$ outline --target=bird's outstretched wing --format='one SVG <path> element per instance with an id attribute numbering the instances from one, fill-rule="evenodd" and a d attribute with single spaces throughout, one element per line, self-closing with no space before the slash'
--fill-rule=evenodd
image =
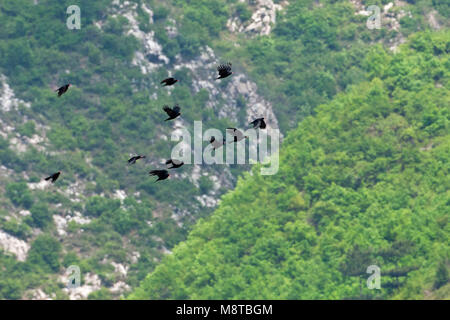
<path id="1" fill-rule="evenodd" d="M 176 114 L 180 112 L 180 108 L 178 104 L 176 104 L 173 109 L 173 112 Z"/>
<path id="2" fill-rule="evenodd" d="M 162 170 L 152 170 L 148 173 L 152 176 L 156 176 L 161 177 L 164 171 Z"/>
<path id="3" fill-rule="evenodd" d="M 172 85 L 178 81 L 178 80 L 172 77 L 168 77 L 170 78 L 167 78 L 162 81 L 161 82 L 162 85 L 164 83 L 165 85 L 163 86 L 168 85 Z"/>
<path id="4" fill-rule="evenodd" d="M 172 117 L 176 115 L 176 111 L 175 113 L 174 110 L 172 110 L 169 106 L 165 105 L 163 108 L 163 110 L 170 116 L 168 117 Z"/>
<path id="5" fill-rule="evenodd" d="M 231 130 L 232 131 L 231 135 L 232 135 L 237 138 L 238 138 L 238 139 L 243 137 L 243 135 L 242 131 L 239 130 L 235 128 L 227 128 L 227 130 Z"/>
<path id="6" fill-rule="evenodd" d="M 170 169 L 175 168 L 181 167 L 180 166 L 184 165 L 184 162 L 180 160 L 172 159 L 170 159 L 165 162 L 167 166 L 171 164 L 173 166 L 168 168 Z"/>
<path id="7" fill-rule="evenodd" d="M 173 159 L 171 159 L 171 163 L 176 166 L 183 164 L 184 164 L 181 160 Z"/>
<path id="8" fill-rule="evenodd" d="M 219 71 L 219 76 L 222 77 L 226 76 L 231 74 L 231 69 L 232 65 L 229 61 L 228 63 L 219 65 L 217 68 L 218 73 Z"/>
<path id="9" fill-rule="evenodd" d="M 54 173 L 51 175 L 45 178 L 46 181 L 51 180 L 52 183 L 54 183 L 58 178 L 60 174 L 60 172 L 55 172 L 57 173 Z"/>
<path id="10" fill-rule="evenodd" d="M 175 160 L 177 159 L 173 160 L 173 162 L 176 166 L 177 165 L 184 163 L 180 160 Z"/>
<path id="11" fill-rule="evenodd" d="M 266 128 L 266 124 L 264 120 L 264 118 L 258 118 L 256 119 L 250 123 L 254 128 L 258 128 L 258 127 L 262 129 L 265 129 Z"/>
<path id="12" fill-rule="evenodd" d="M 266 124 L 263 117 L 262 119 L 261 117 L 260 123 L 260 127 L 261 129 L 265 129 L 266 128 Z"/>
<path id="13" fill-rule="evenodd" d="M 169 174 L 167 170 L 153 170 L 148 173 L 152 176 L 158 176 L 158 179 L 155 181 L 163 180 L 169 177 Z"/>
<path id="14" fill-rule="evenodd" d="M 232 67 L 232 64 L 229 62 L 225 64 L 220 64 L 217 68 L 217 69 L 219 73 L 220 74 L 226 72 L 230 72 Z"/>

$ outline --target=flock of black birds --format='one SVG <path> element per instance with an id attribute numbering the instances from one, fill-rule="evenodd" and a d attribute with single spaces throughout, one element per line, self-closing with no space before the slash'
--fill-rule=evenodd
<path id="1" fill-rule="evenodd" d="M 229 61 L 228 63 L 219 65 L 217 68 L 219 75 L 216 79 L 217 80 L 225 78 L 233 74 L 232 70 L 232 65 Z M 173 120 L 181 115 L 180 111 L 181 109 L 177 103 L 172 109 L 166 105 L 163 108 L 169 117 L 165 121 Z M 167 179 L 170 175 L 167 169 L 164 169 L 160 170 L 151 170 L 149 173 L 150 176 L 156 176 L 159 178 L 154 182 Z M 229 143 L 237 142 L 247 138 L 241 131 L 235 128 L 226 128 L 230 130 L 234 140 Z M 266 129 L 266 124 L 263 118 L 257 118 L 249 124 L 255 129 Z M 222 141 L 218 141 L 213 135 L 210 140 L 210 142 L 214 150 L 217 149 L 226 144 L 226 140 L 224 137 Z M 175 169 L 180 167 L 185 164 L 181 161 L 173 159 L 166 160 L 166 166 L 172 165 L 168 169 Z M 173 85 L 179 81 L 173 77 L 169 77 L 160 82 L 164 87 Z M 69 83 L 57 89 L 58 97 L 60 97 L 67 92 L 71 84 Z M 146 158 L 146 155 L 135 155 L 128 160 L 129 165 L 135 164 L 137 160 Z M 52 184 L 59 178 L 61 171 L 59 171 L 45 178 L 46 181 L 50 180 Z"/>

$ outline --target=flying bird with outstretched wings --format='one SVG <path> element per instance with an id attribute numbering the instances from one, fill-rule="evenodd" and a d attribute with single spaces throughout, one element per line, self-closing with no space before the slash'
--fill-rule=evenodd
<path id="1" fill-rule="evenodd" d="M 180 108 L 178 104 L 174 106 L 173 109 L 166 105 L 163 108 L 164 111 L 168 114 L 169 118 L 165 119 L 165 121 L 172 120 L 176 118 L 181 115 L 180 110 Z"/>
<path id="2" fill-rule="evenodd" d="M 210 140 L 210 144 L 211 144 L 214 150 L 219 148 L 223 146 L 226 142 L 226 140 L 224 137 L 222 142 L 218 140 L 213 136 L 211 136 Z"/>
<path id="3" fill-rule="evenodd" d="M 168 77 L 170 78 L 167 78 L 161 81 L 161 84 L 165 83 L 164 84 L 163 86 L 170 86 L 174 84 L 180 80 L 178 80 L 172 77 Z"/>
<path id="4" fill-rule="evenodd" d="M 219 65 L 217 68 L 218 73 L 219 71 L 219 76 L 216 80 L 225 78 L 234 73 L 231 71 L 232 65 L 229 61 L 228 63 Z"/>
<path id="5" fill-rule="evenodd" d="M 51 180 L 51 183 L 54 183 L 59 177 L 61 173 L 61 171 L 57 171 L 59 172 L 54 173 L 51 175 L 45 178 L 46 181 Z"/>
<path id="6" fill-rule="evenodd" d="M 233 141 L 229 143 L 237 142 L 248 138 L 248 136 L 244 136 L 244 134 L 239 130 L 235 128 L 227 128 L 227 130 L 231 131 L 231 135 L 233 136 Z"/>
<path id="7" fill-rule="evenodd" d="M 180 166 L 184 165 L 184 162 L 183 161 L 172 159 L 170 159 L 166 161 L 166 165 L 170 165 L 170 164 L 173 166 L 169 167 L 168 168 L 168 169 L 172 169 L 182 167 Z"/>
<path id="8" fill-rule="evenodd" d="M 260 118 L 256 119 L 250 123 L 253 127 L 254 129 L 261 128 L 259 129 L 264 129 L 266 128 L 266 124 L 264 120 L 264 118 Z"/>
<path id="9" fill-rule="evenodd" d="M 137 155 L 132 157 L 128 160 L 128 164 L 135 164 L 137 160 L 141 159 L 145 159 L 147 157 L 144 155 L 145 156 Z"/>
<path id="10" fill-rule="evenodd" d="M 170 175 L 167 170 L 153 170 L 149 172 L 150 177 L 151 176 L 158 176 L 158 178 L 155 182 L 162 180 L 163 180 L 167 179 Z"/>
<path id="11" fill-rule="evenodd" d="M 68 90 L 71 85 L 70 83 L 68 84 L 67 84 L 61 87 L 54 91 L 57 91 L 58 93 L 58 97 L 59 97 L 68 91 Z"/>

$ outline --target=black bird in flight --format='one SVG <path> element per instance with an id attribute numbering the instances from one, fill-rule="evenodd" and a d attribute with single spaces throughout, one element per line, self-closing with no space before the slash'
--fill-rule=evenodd
<path id="1" fill-rule="evenodd" d="M 129 164 L 133 164 L 136 163 L 137 160 L 146 158 L 146 156 L 136 155 L 138 156 L 135 156 L 131 157 L 128 161 Z"/>
<path id="2" fill-rule="evenodd" d="M 170 175 L 167 170 L 153 170 L 149 172 L 150 176 L 158 176 L 158 179 L 154 182 L 160 181 L 158 180 L 163 180 L 167 179 Z"/>
<path id="3" fill-rule="evenodd" d="M 170 77 L 165 79 L 160 83 L 162 84 L 164 83 L 163 87 L 164 86 L 170 86 L 176 83 L 178 80 L 172 77 Z"/>
<path id="4" fill-rule="evenodd" d="M 184 162 L 183 161 L 172 159 L 170 159 L 166 161 L 166 165 L 172 164 L 172 167 L 168 167 L 168 169 L 172 169 L 182 167 L 180 166 L 184 165 Z"/>
<path id="5" fill-rule="evenodd" d="M 215 80 L 225 78 L 234 73 L 231 71 L 232 64 L 229 62 L 226 64 L 222 64 L 217 67 L 217 71 L 219 72 L 219 77 Z"/>
<path id="6" fill-rule="evenodd" d="M 235 128 L 227 128 L 227 130 L 231 130 L 232 132 L 231 134 L 233 137 L 234 138 L 232 142 L 229 143 L 236 142 L 243 140 L 244 138 L 248 138 L 248 136 L 244 136 L 244 134 L 239 130 Z"/>
<path id="7" fill-rule="evenodd" d="M 259 129 L 264 129 L 266 128 L 266 124 L 264 120 L 264 118 L 260 118 L 256 119 L 249 124 L 253 125 L 254 129 L 261 128 Z"/>
<path id="8" fill-rule="evenodd" d="M 61 173 L 59 170 L 58 172 L 54 173 L 48 177 L 45 178 L 46 182 L 47 181 L 51 179 L 51 183 L 53 183 L 57 180 Z"/>
<path id="9" fill-rule="evenodd" d="M 225 144 L 226 143 L 226 139 L 224 137 L 222 142 L 221 142 L 217 140 L 216 140 L 214 136 L 212 136 L 210 140 L 211 145 L 212 145 L 214 150 L 219 148 Z"/>
<path id="10" fill-rule="evenodd" d="M 70 82 L 69 84 L 67 84 L 61 87 L 54 91 L 57 91 L 58 93 L 58 97 L 59 97 L 65 93 L 66 93 L 70 86 L 71 86 Z"/>
<path id="11" fill-rule="evenodd" d="M 174 106 L 173 109 L 166 105 L 163 108 L 163 110 L 170 116 L 164 121 L 172 120 L 176 118 L 181 114 L 180 112 L 180 108 L 177 103 L 177 105 Z"/>

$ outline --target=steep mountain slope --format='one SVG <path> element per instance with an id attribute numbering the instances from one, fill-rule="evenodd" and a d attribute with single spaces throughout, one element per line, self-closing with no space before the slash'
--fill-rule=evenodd
<path id="1" fill-rule="evenodd" d="M 216 166 L 200 165 L 184 166 L 165 182 L 156 184 L 147 175 L 148 170 L 163 166 L 175 143 L 170 140 L 171 134 L 185 128 L 192 133 L 193 120 L 202 120 L 204 128 L 245 127 L 252 118 L 265 115 L 271 128 L 281 128 L 285 134 L 318 105 L 327 102 L 350 85 L 367 79 L 364 60 L 371 47 L 379 41 L 392 48 L 408 34 L 428 28 L 446 28 L 448 6 L 445 1 L 395 1 L 393 6 L 383 0 L 375 3 L 383 8 L 383 29 L 369 31 L 366 26 L 367 15 L 361 12 L 367 4 L 360 1 L 324 1 L 302 0 L 290 1 L 160 0 L 1 0 L 0 5 L 0 299 L 91 298 L 118 298 L 136 286 L 176 244 L 184 239 L 197 219 L 208 216 L 218 204 L 221 195 L 235 186 L 237 177 L 250 166 Z M 77 4 L 81 10 L 81 30 L 70 30 L 66 28 L 67 7 Z M 163 123 L 162 105 L 180 103 L 183 116 L 173 123 Z M 214 82 L 216 64 L 232 60 L 235 75 L 220 82 Z M 80 266 L 83 286 L 67 290 L 67 268 L 71 265 Z M 161 88 L 159 82 L 170 74 L 182 80 L 173 88 Z M 147 154 L 147 159 L 132 166 L 125 165 L 130 153 Z M 54 186 L 41 179 L 57 170 L 64 172 Z M 57 99 L 54 89 L 67 82 L 73 83 L 68 93 Z"/>
<path id="2" fill-rule="evenodd" d="M 184 238 L 191 224 L 199 217 L 207 215 L 216 204 L 220 194 L 234 186 L 235 176 L 249 166 L 185 166 L 163 184 L 155 184 L 146 173 L 151 169 L 164 166 L 175 143 L 170 141 L 171 134 L 182 127 L 192 131 L 193 120 L 203 120 L 204 129 L 246 125 L 253 116 L 267 116 L 270 126 L 277 126 L 271 104 L 258 94 L 255 83 L 241 70 L 238 76 L 222 82 L 215 82 L 216 67 L 220 62 L 213 50 L 205 46 L 190 55 L 183 52 L 166 56 L 156 36 L 176 36 L 177 27 L 164 28 L 172 20 L 152 1 L 7 1 L 0 2 L 0 125 L 0 245 L 1 249 L 0 298 L 87 298 L 92 291 L 107 288 L 92 297 L 113 298 L 135 286 L 171 247 Z M 83 286 L 78 290 L 67 290 L 65 271 L 70 264 L 80 266 Z M 75 4 L 81 8 L 81 30 L 69 30 L 66 26 L 66 7 Z M 174 123 L 164 123 L 163 105 L 180 103 L 183 116 Z M 161 88 L 159 82 L 170 74 L 182 80 L 173 88 Z M 147 154 L 147 159 L 132 166 L 126 166 L 130 153 Z M 58 170 L 63 172 L 55 186 L 43 181 L 43 177 Z M 53 90 L 67 82 L 73 85 L 60 99 Z M 259 108 L 243 104 L 243 94 Z"/>
<path id="3" fill-rule="evenodd" d="M 423 33 L 412 36 L 407 45 L 402 45 L 397 54 L 392 54 L 377 46 L 371 50 L 364 62 L 367 81 L 351 87 L 327 104 L 317 107 L 315 116 L 308 117 L 285 139 L 280 160 L 280 171 L 275 176 L 260 176 L 258 169 L 244 175 L 234 191 L 225 195 L 217 210 L 208 218 L 202 219 L 189 234 L 187 241 L 180 243 L 142 283 L 129 298 L 142 299 L 281 299 L 409 298 L 442 297 L 448 284 L 450 183 L 449 173 L 450 145 L 449 125 L 450 115 L 450 32 L 444 31 L 436 33 Z M 367 269 L 372 264 L 381 269 L 381 290 L 371 290 L 366 287 Z"/>

